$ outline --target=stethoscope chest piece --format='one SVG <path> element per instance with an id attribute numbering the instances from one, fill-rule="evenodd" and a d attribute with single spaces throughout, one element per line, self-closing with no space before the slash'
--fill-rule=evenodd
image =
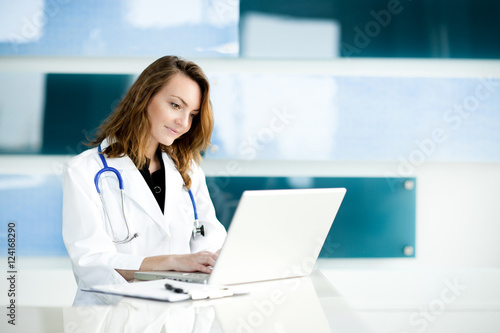
<path id="1" fill-rule="evenodd" d="M 201 236 L 205 236 L 204 226 L 202 225 L 200 225 L 200 223 L 198 219 L 196 219 L 194 223 L 193 232 L 193 238 L 196 238 L 196 236 L 201 235 Z"/>
<path id="2" fill-rule="evenodd" d="M 194 221 L 193 231 L 192 233 L 194 239 L 197 235 L 205 236 L 205 233 L 204 226 L 200 224 L 198 217 L 198 214 L 196 204 L 191 189 L 189 189 L 188 192 L 189 195 L 192 203 L 194 214 Z"/>

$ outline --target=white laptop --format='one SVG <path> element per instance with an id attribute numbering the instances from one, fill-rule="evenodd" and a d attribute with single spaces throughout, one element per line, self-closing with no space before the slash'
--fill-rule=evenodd
<path id="1" fill-rule="evenodd" d="M 310 275 L 346 192 L 346 188 L 328 188 L 323 189 L 261 190 L 244 192 L 241 198 L 228 230 L 228 235 L 211 274 L 164 271 L 136 272 L 134 277 L 139 280 L 168 279 L 216 285 L 228 285 Z"/>

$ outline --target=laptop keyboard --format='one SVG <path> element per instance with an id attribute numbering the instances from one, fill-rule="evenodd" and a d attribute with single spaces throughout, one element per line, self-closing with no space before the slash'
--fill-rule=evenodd
<path id="1" fill-rule="evenodd" d="M 208 277 L 210 274 L 198 272 L 193 272 L 191 273 L 185 273 L 181 274 L 184 276 L 184 275 L 186 276 L 200 278 L 208 278 Z"/>
<path id="2" fill-rule="evenodd" d="M 189 282 L 193 279 L 205 280 L 205 284 L 209 277 L 211 275 L 210 274 L 198 272 L 169 272 L 170 276 L 168 277 L 173 280 L 184 282 Z"/>

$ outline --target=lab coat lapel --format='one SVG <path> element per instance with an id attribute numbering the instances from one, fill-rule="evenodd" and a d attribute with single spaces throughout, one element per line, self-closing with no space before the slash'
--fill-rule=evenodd
<path id="1" fill-rule="evenodd" d="M 124 186 L 124 196 L 133 200 L 157 223 L 169 234 L 169 230 L 168 225 L 155 198 L 143 177 L 133 162 L 128 156 L 118 158 L 106 159 L 109 166 L 116 168 L 122 175 Z"/>
<path id="2" fill-rule="evenodd" d="M 173 222 L 174 219 L 176 218 L 177 206 L 183 190 L 183 180 L 174 163 L 171 159 L 166 153 L 162 153 L 162 156 L 165 168 L 165 202 L 164 213 L 167 225 Z"/>

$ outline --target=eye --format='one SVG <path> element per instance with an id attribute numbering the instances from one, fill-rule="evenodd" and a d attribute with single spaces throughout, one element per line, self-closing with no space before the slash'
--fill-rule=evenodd
<path id="1" fill-rule="evenodd" d="M 172 103 L 174 102 L 170 103 L 173 108 L 177 110 L 181 109 L 180 108 L 180 105 L 176 103 Z"/>
<path id="2" fill-rule="evenodd" d="M 191 112 L 190 117 L 193 118 L 199 114 L 197 113 L 192 113 Z"/>

